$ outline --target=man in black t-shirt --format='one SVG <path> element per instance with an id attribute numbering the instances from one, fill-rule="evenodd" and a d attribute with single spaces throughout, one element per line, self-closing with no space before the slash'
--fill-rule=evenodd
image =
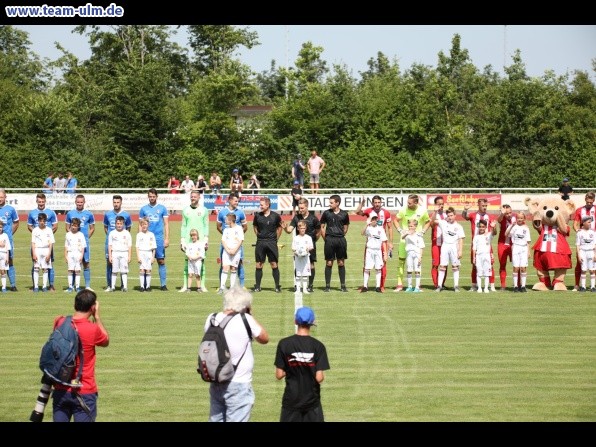
<path id="1" fill-rule="evenodd" d="M 320 389 L 320 383 L 324 381 L 324 371 L 330 369 L 326 348 L 324 344 L 310 335 L 310 327 L 314 325 L 315 317 L 313 310 L 309 307 L 301 307 L 296 311 L 294 320 L 297 327 L 296 334 L 282 339 L 278 342 L 274 364 L 276 368 L 276 378 L 280 380 L 285 377 L 285 388 L 282 400 L 282 408 L 279 422 L 324 422 L 324 416 L 321 402 Z"/>
<path id="2" fill-rule="evenodd" d="M 569 184 L 569 180 L 568 178 L 564 178 L 558 190 L 561 197 L 565 201 L 569 199 L 571 194 L 573 193 L 573 189 L 571 185 Z"/>
<path id="3" fill-rule="evenodd" d="M 345 279 L 346 277 L 344 261 L 347 259 L 347 242 L 345 235 L 348 231 L 350 222 L 349 217 L 346 211 L 340 209 L 341 199 L 340 195 L 331 195 L 329 202 L 330 209 L 323 212 L 320 222 L 322 226 L 321 234 L 325 242 L 324 247 L 324 253 L 326 262 L 325 275 L 326 286 L 324 292 L 330 292 L 330 285 L 333 262 L 337 259 L 338 270 L 342 292 L 348 292 Z"/>
<path id="4" fill-rule="evenodd" d="M 310 251 L 309 255 L 311 266 L 311 275 L 309 278 L 309 284 L 307 288 L 308 292 L 312 293 L 315 274 L 315 263 L 317 259 L 316 248 L 316 243 L 321 234 L 321 225 L 318 218 L 308 210 L 308 200 L 302 197 L 298 202 L 298 213 L 294 215 L 292 220 L 289 224 L 281 223 L 285 231 L 290 234 L 296 229 L 296 235 L 297 233 L 297 225 L 299 221 L 304 220 L 306 223 L 306 234 L 310 236 L 313 242 L 314 249 Z"/>
<path id="5" fill-rule="evenodd" d="M 279 252 L 277 242 L 281 234 L 282 228 L 282 221 L 280 215 L 275 212 L 270 210 L 270 201 L 269 197 L 262 197 L 260 200 L 260 207 L 261 211 L 254 215 L 253 228 L 257 238 L 255 253 L 256 268 L 255 275 L 255 284 L 252 292 L 260 292 L 263 273 L 263 265 L 267 257 L 272 269 L 272 273 L 275 284 L 275 292 L 281 293 L 280 280 L 280 275 L 278 265 Z"/>

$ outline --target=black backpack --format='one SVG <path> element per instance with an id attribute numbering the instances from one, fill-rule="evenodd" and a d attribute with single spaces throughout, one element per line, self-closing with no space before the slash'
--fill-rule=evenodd
<path id="1" fill-rule="evenodd" d="M 72 320 L 72 316 L 67 316 L 59 326 L 54 329 L 41 351 L 39 367 L 47 378 L 54 384 L 59 384 L 79 389 L 82 385 L 81 380 L 84 361 L 82 344 L 78 333 Z M 78 373 L 75 378 L 76 360 L 79 356 L 80 362 Z"/>
<path id="2" fill-rule="evenodd" d="M 247 345 L 244 352 L 236 365 L 233 364 L 227 341 L 225 335 L 224 330 L 230 320 L 239 313 L 235 312 L 227 315 L 218 325 L 215 319 L 216 313 L 213 313 L 210 318 L 210 326 L 205 333 L 200 343 L 198 351 L 198 362 L 197 371 L 205 382 L 217 382 L 215 383 L 229 382 L 234 376 L 236 369 L 248 347 Z M 252 340 L 252 332 L 244 313 L 240 313 L 249 336 L 249 344 Z"/>

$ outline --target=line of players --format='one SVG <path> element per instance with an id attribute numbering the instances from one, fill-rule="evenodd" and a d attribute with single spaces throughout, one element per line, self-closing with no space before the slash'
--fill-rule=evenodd
<path id="1" fill-rule="evenodd" d="M 435 209 L 431 215 L 419 206 L 418 195 L 409 195 L 407 206 L 392 219 L 391 213 L 383 208 L 381 196 L 373 196 L 373 207 L 362 210 L 362 201 L 355 214 L 367 216 L 368 224 L 363 231 L 367 238 L 362 291 L 367 291 L 371 269 L 377 269 L 376 291 L 383 292 L 385 288 L 387 259 L 393 252 L 393 226 L 401 236 L 398 253 L 398 284 L 394 291 L 416 292 L 420 290 L 420 271 L 423 236 L 428 229 L 432 230 L 431 245 L 432 267 L 431 274 L 435 291 L 443 290 L 446 278 L 447 268 L 451 264 L 455 291 L 459 289 L 459 267 L 462 254 L 463 229 L 459 230 L 454 211 L 444 210 L 444 199 L 438 195 L 434 201 Z M 510 205 L 504 205 L 496 218 L 486 213 L 488 202 L 484 199 L 478 199 L 478 211 L 470 212 L 470 204 L 465 205 L 462 217 L 470 222 L 473 236 L 478 242 L 472 244 L 471 255 L 472 267 L 472 291 L 484 292 L 495 291 L 492 247 L 487 254 L 484 247 L 491 247 L 490 240 L 497 232 L 497 222 L 500 228 L 498 236 L 498 255 L 501 290 L 505 290 L 507 273 L 506 268 L 508 259 L 513 263 L 513 291 L 525 291 L 530 237 L 523 213 L 513 214 Z M 594 238 L 595 224 L 594 192 L 588 192 L 585 197 L 586 204 L 576 210 L 573 226 L 577 234 L 576 285 L 574 290 L 584 291 L 588 289 L 595 291 Z M 6 192 L 0 189 L 0 276 L 2 280 L 2 291 L 7 291 L 7 275 L 10 282 L 10 290 L 16 291 L 16 277 L 13 264 L 12 236 L 19 226 L 18 215 L 12 206 L 6 204 Z M 85 238 L 85 243 L 78 242 L 84 250 L 81 260 L 86 288 L 90 286 L 89 255 L 89 239 L 94 233 L 95 221 L 92 213 L 84 208 L 85 200 L 83 195 L 76 195 L 74 210 L 68 212 L 66 218 L 66 232 L 70 233 L 74 222 Z M 279 224 L 287 233 L 298 232 L 298 221 L 305 220 L 307 224 L 305 234 L 309 235 L 313 242 L 309 266 L 303 273 L 310 273 L 305 291 L 313 292 L 316 255 L 316 242 L 321 235 L 320 221 L 308 209 L 308 202 L 303 199 L 298 212 L 290 224 Z M 128 213 L 121 210 L 122 196 L 113 196 L 114 210 L 107 212 L 104 218 L 104 228 L 106 235 L 106 276 L 109 289 L 114 290 L 114 281 L 108 249 L 109 232 L 116 227 L 116 218 L 119 214 L 125 218 L 124 228 L 129 231 L 133 223 Z M 45 226 L 55 233 L 57 229 L 57 218 L 54 212 L 45 207 L 45 196 L 41 193 L 36 196 L 37 208 L 28 214 L 28 228 L 31 232 L 38 227 L 40 214 L 45 215 Z M 281 291 L 276 257 L 271 261 L 276 247 L 269 244 L 263 253 L 263 244 L 261 248 L 256 250 L 257 263 L 255 291 L 260 291 L 263 264 L 267 258 L 272 267 L 277 292 Z M 54 290 L 53 268 L 44 268 L 46 243 L 39 238 L 32 251 L 34 290 L 38 287 L 35 280 L 36 272 L 47 271 L 46 288 Z M 165 291 L 165 240 L 169 240 L 168 213 L 164 211 L 161 218 L 149 219 L 161 223 L 161 231 L 156 231 L 162 241 L 158 259 L 161 289 Z M 218 218 L 218 230 L 222 233 L 225 226 L 225 215 L 238 209 L 238 202 L 230 206 L 230 196 L 228 206 Z M 380 236 L 370 234 L 371 220 L 384 230 L 386 240 L 378 244 Z M 341 285 L 345 289 L 345 267 L 343 263 L 347 257 L 347 247 L 344 259 L 337 258 Z M 79 280 L 69 265 L 69 290 L 79 288 Z M 150 189 L 148 206 L 151 212 L 156 208 L 157 192 Z M 330 281 L 332 261 L 326 263 L 325 276 L 326 286 Z M 246 232 L 246 217 L 237 212 L 240 225 Z M 276 229 L 268 238 L 277 241 L 281 232 Z M 343 226 L 346 233 L 350 219 L 342 216 L 348 223 Z M 379 256 L 366 255 L 379 249 Z M 407 289 L 403 285 L 404 271 L 407 279 Z M 585 287 L 588 273 L 590 277 L 590 287 Z M 255 222 L 255 232 L 259 243 L 259 231 Z M 68 245 L 64 250 L 67 263 L 68 259 Z M 483 289 L 480 283 L 483 277 L 486 281 Z M 35 254 L 37 249 L 42 249 L 42 255 Z M 240 278 L 243 287 L 244 276 L 242 271 Z M 522 255 L 517 247 L 524 247 Z"/>

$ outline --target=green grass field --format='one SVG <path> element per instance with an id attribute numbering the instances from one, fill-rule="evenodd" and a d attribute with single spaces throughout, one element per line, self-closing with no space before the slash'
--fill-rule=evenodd
<path id="1" fill-rule="evenodd" d="M 332 293 L 323 293 L 324 265 L 320 240 L 314 294 L 304 296 L 304 304 L 314 307 L 318 324 L 312 334 L 326 344 L 331 366 L 322 385 L 322 398 L 326 421 L 366 421 L 596 421 L 596 293 L 546 292 L 476 294 L 467 291 L 470 284 L 469 236 L 466 241 L 461 283 L 465 291 L 434 293 L 430 276 L 430 253 L 425 254 L 422 294 L 356 292 L 362 282 L 363 222 L 353 222 L 348 234 L 349 258 L 346 262 L 349 294 L 339 293 L 337 267 L 333 266 Z M 92 287 L 98 292 L 104 322 L 112 338 L 109 348 L 98 348 L 97 379 L 100 391 L 98 421 L 207 421 L 209 404 L 208 387 L 196 372 L 197 349 L 206 315 L 221 308 L 222 299 L 215 292 L 218 283 L 216 257 L 219 235 L 211 222 L 211 248 L 207 255 L 207 294 L 183 294 L 176 291 L 182 284 L 183 254 L 176 244 L 167 250 L 168 292 L 139 293 L 137 271 L 129 275 L 129 293 L 102 293 L 105 286 L 104 236 L 101 224 L 92 240 Z M 31 293 L 29 234 L 23 221 L 16 237 L 17 293 L 0 294 L 0 421 L 28 421 L 40 387 L 39 352 L 50 332 L 54 316 L 73 313 L 73 294 L 66 294 L 66 267 L 63 261 L 64 223 L 60 222 L 57 236 L 56 293 Z M 280 266 L 283 294 L 274 293 L 270 266 L 264 267 L 263 292 L 255 295 L 253 314 L 268 330 L 271 338 L 269 345 L 254 344 L 255 366 L 253 383 L 256 395 L 251 421 L 278 421 L 284 384 L 275 380 L 273 364 L 277 340 L 294 332 L 293 311 L 291 236 L 283 233 Z M 247 288 L 254 283 L 254 236 L 250 222 L 245 245 Z M 395 286 L 397 260 L 390 258 L 388 286 Z M 171 222 L 172 241 L 178 242 L 180 222 Z M 51 421 L 51 401 L 46 408 L 45 421 Z M 531 266 L 528 285 L 535 283 L 536 276 Z M 569 271 L 566 282 L 569 288 L 573 283 L 573 272 Z M 152 280 L 154 289 L 160 284 L 156 270 Z M 449 275 L 446 286 L 453 285 Z"/>

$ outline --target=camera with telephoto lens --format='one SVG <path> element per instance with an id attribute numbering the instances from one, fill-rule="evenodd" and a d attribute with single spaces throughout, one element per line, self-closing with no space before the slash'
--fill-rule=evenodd
<path id="1" fill-rule="evenodd" d="M 44 375 L 41 380 L 42 385 L 38 395 L 34 409 L 31 414 L 29 420 L 32 422 L 42 422 L 44 417 L 44 413 L 47 402 L 48 403 L 52 388 L 52 382 Z"/>

